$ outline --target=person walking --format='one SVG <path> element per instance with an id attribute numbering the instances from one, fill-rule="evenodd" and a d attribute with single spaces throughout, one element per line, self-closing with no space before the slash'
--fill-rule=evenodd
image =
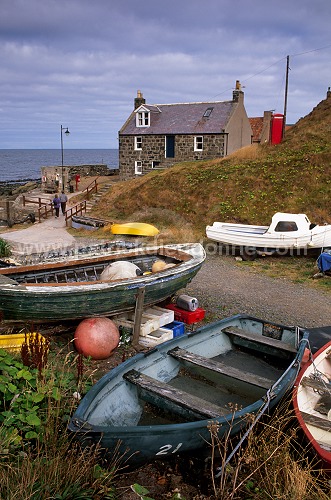
<path id="1" fill-rule="evenodd" d="M 60 196 L 60 201 L 62 214 L 65 215 L 66 208 L 66 204 L 68 200 L 67 196 L 63 190 Z"/>
<path id="2" fill-rule="evenodd" d="M 56 193 L 52 202 L 55 210 L 55 218 L 58 218 L 59 216 L 59 210 L 61 205 L 60 198 L 59 198 L 57 193 Z"/>

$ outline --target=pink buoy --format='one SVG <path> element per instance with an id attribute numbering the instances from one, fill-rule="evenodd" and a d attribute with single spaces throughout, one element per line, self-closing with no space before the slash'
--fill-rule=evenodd
<path id="1" fill-rule="evenodd" d="M 95 360 L 107 359 L 112 353 L 114 349 L 118 346 L 120 338 L 119 331 L 117 327 L 113 321 L 107 318 L 101 317 L 94 318 L 88 318 L 84 320 L 77 326 L 74 337 L 74 344 L 77 351 L 87 357 L 90 356 Z"/>

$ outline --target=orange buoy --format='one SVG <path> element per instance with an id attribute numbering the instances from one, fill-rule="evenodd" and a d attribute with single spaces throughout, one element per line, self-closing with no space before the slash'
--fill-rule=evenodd
<path id="1" fill-rule="evenodd" d="M 102 317 L 97 317 L 95 318 L 88 318 L 84 320 L 77 326 L 74 337 L 74 344 L 77 351 L 87 357 L 90 356 L 95 360 L 107 359 L 118 345 L 120 339 L 119 330 L 113 321 L 108 318 Z"/>
<path id="2" fill-rule="evenodd" d="M 303 358 L 302 356 L 301 366 L 302 366 L 307 363 L 310 359 L 310 353 L 311 355 L 310 349 L 306 348 L 305 347 Z"/>

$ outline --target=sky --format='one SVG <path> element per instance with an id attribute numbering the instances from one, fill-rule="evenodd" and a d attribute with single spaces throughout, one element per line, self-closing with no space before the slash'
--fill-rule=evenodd
<path id="1" fill-rule="evenodd" d="M 69 128 L 70 135 L 63 138 L 66 148 L 118 148 L 118 132 L 133 109 L 134 99 L 140 89 L 148 104 L 221 101 L 231 100 L 236 80 L 241 81 L 246 111 L 249 117 L 263 116 L 264 111 L 272 110 L 276 113 L 284 112 L 287 56 L 289 56 L 287 112 L 287 123 L 293 124 L 311 111 L 324 98 L 331 83 L 331 1 L 325 0 L 166 0 L 0 0 L 0 149 L 60 148 L 61 126 Z"/>

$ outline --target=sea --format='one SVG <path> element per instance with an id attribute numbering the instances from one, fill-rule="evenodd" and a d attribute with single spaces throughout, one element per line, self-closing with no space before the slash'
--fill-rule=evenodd
<path id="1" fill-rule="evenodd" d="M 61 149 L 0 149 L 0 182 L 17 182 L 41 179 L 41 167 L 46 166 L 61 166 L 62 162 Z M 105 164 L 111 169 L 118 168 L 118 149 L 64 149 L 64 166 L 74 166 L 90 164 Z"/>

